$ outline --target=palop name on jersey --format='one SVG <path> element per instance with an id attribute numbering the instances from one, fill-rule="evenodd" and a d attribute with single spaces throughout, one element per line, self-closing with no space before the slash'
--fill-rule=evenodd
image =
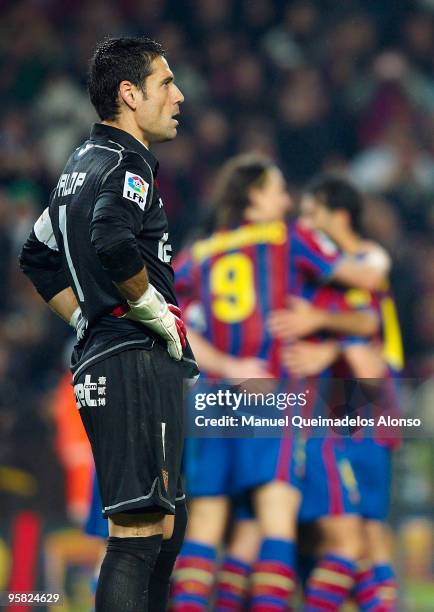
<path id="1" fill-rule="evenodd" d="M 69 195 L 73 195 L 76 193 L 77 189 L 81 187 L 84 183 L 87 173 L 83 172 L 74 172 L 71 174 L 62 174 L 59 179 L 57 186 L 57 194 L 61 197 Z"/>

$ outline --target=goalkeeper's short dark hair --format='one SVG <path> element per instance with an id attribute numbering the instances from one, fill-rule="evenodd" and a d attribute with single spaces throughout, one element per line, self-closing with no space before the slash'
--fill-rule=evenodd
<path id="1" fill-rule="evenodd" d="M 344 210 L 348 212 L 350 216 L 352 225 L 355 230 L 359 232 L 362 226 L 363 197 L 359 190 L 348 180 L 338 175 L 325 174 L 315 178 L 306 188 L 304 192 L 311 195 L 329 210 Z"/>
<path id="2" fill-rule="evenodd" d="M 145 80 L 151 73 L 151 63 L 156 57 L 165 55 L 165 51 L 159 43 L 151 39 L 143 37 L 122 37 L 105 39 L 98 44 L 90 61 L 88 77 L 88 88 L 90 99 L 101 120 L 114 120 L 119 112 L 118 92 L 120 81 L 127 80 L 145 91 Z"/>

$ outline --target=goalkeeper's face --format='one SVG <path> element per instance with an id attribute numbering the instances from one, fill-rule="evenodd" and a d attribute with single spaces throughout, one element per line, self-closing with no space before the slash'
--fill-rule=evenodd
<path id="1" fill-rule="evenodd" d="M 165 58 L 160 56 L 151 63 L 152 72 L 146 79 L 145 90 L 139 98 L 136 110 L 136 121 L 149 144 L 175 139 L 177 133 L 178 122 L 176 118 L 180 111 L 180 104 L 184 101 L 184 97 L 180 90 L 175 84 L 173 75 Z"/>

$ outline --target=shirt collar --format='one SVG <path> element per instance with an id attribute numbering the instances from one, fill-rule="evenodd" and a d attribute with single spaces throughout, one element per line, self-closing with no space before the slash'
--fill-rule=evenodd
<path id="1" fill-rule="evenodd" d="M 95 123 L 92 127 L 90 138 L 92 140 L 102 139 L 107 140 L 111 140 L 121 145 L 127 149 L 134 151 L 141 155 L 147 162 L 156 176 L 159 164 L 158 161 L 152 153 L 148 150 L 146 146 L 133 136 L 127 132 L 118 128 L 100 123 Z"/>

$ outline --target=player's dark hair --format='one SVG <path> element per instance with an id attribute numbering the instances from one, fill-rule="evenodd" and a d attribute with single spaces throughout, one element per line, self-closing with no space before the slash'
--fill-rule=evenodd
<path id="1" fill-rule="evenodd" d="M 329 210 L 344 210 L 348 212 L 350 216 L 352 226 L 357 232 L 361 231 L 362 224 L 363 198 L 361 193 L 347 180 L 339 176 L 333 175 L 322 175 L 315 179 L 306 187 L 305 192 L 311 195 Z"/>
<path id="2" fill-rule="evenodd" d="M 90 61 L 88 77 L 88 88 L 90 99 L 101 120 L 114 120 L 119 112 L 119 85 L 121 81 L 128 80 L 145 93 L 145 80 L 151 73 L 151 64 L 154 59 L 165 54 L 163 47 L 156 41 L 143 37 L 122 37 L 105 39 L 98 44 Z"/>
<path id="3" fill-rule="evenodd" d="M 257 154 L 242 154 L 228 160 L 224 165 L 217 176 L 214 191 L 211 198 L 213 220 L 216 229 L 238 225 L 244 221 L 244 213 L 250 204 L 248 191 L 252 188 L 261 188 L 265 183 L 267 176 L 267 171 L 275 165 L 270 158 Z"/>

